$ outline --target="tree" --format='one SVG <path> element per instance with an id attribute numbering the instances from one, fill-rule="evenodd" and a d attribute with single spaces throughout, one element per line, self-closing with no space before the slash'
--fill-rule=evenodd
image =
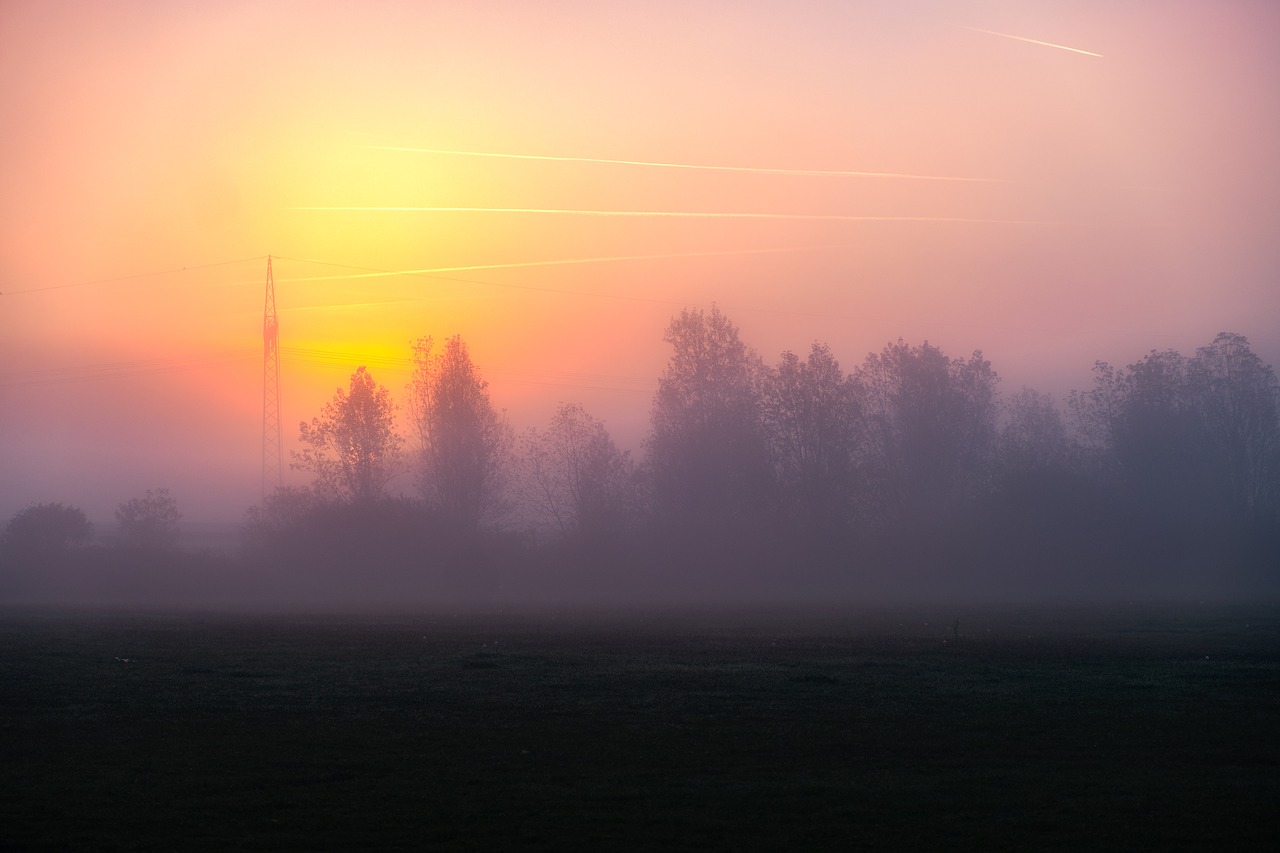
<path id="1" fill-rule="evenodd" d="M 500 510 L 505 465 L 514 439 L 510 429 L 490 401 L 487 382 L 481 378 L 460 335 L 447 340 L 441 352 L 435 354 L 431 337 L 420 338 L 413 347 L 414 373 L 409 387 L 412 417 L 419 441 L 418 485 L 426 501 L 463 529 L 475 530 L 483 518 Z"/>
<path id="2" fill-rule="evenodd" d="M 1003 477 L 1031 475 L 1062 468 L 1068 463 L 1069 445 L 1065 422 L 1051 396 L 1025 386 L 1007 401 L 1004 407 L 1007 419 L 1000 431 L 998 445 L 998 468 Z"/>
<path id="3" fill-rule="evenodd" d="M 541 517 L 555 526 L 562 535 L 579 535 L 591 538 L 618 532 L 625 524 L 632 502 L 631 493 L 634 470 L 628 454 L 618 449 L 603 423 L 590 415 L 578 404 L 561 404 L 544 433 L 530 428 L 524 437 L 522 457 L 524 469 L 523 492 Z"/>
<path id="4" fill-rule="evenodd" d="M 783 353 L 776 368 L 766 378 L 764 389 L 764 412 L 778 475 L 785 492 L 810 530 L 832 530 L 848 522 L 855 489 L 854 456 L 858 441 L 854 398 L 851 386 L 827 346 L 814 343 L 805 362 L 789 350 Z"/>
<path id="5" fill-rule="evenodd" d="M 1223 332 L 1209 345 L 1198 349 L 1188 370 L 1203 419 L 1213 463 L 1213 480 L 1224 510 L 1232 517 L 1247 519 L 1274 518 L 1280 509 L 1280 385 L 1273 370 L 1255 354 L 1244 336 Z"/>
<path id="6" fill-rule="evenodd" d="M 1153 352 L 1122 370 L 1100 362 L 1095 369 L 1094 387 L 1089 392 L 1072 394 L 1072 409 L 1079 429 L 1099 457 L 1109 461 L 1126 499 L 1149 515 L 1186 520 L 1203 520 L 1214 516 L 1247 519 L 1275 517 L 1280 446 L 1280 387 L 1272 370 L 1254 354 L 1243 336 L 1223 332 L 1189 360 L 1176 351 Z"/>
<path id="7" fill-rule="evenodd" d="M 1097 562 L 1097 553 L 1115 549 L 1107 530 L 1114 521 L 1107 492 L 1096 479 L 1081 475 L 1080 454 L 1069 438 L 1064 418 L 1050 395 L 1024 387 L 1004 404 L 1005 421 L 999 433 L 992 474 L 993 480 L 982 512 L 993 553 L 984 558 L 989 565 L 1005 565 L 1024 576 L 1029 565 L 1045 576 L 1065 577 L 1080 573 L 1079 565 Z"/>
<path id="8" fill-rule="evenodd" d="M 352 503 L 370 504 L 384 497 L 388 483 L 402 470 L 402 438 L 395 432 L 395 406 L 387 389 L 377 384 L 362 365 L 351 377 L 349 391 L 337 390 L 334 397 L 323 409 L 320 417 L 300 424 L 300 440 L 306 446 L 302 452 L 293 452 L 293 468 L 311 472 L 316 478 L 314 489 L 326 499 Z"/>
<path id="9" fill-rule="evenodd" d="M 31 505 L 16 513 L 8 522 L 2 540 L 5 552 L 15 557 L 39 557 L 60 555 L 75 547 L 87 544 L 93 536 L 93 527 L 81 509 L 55 502 Z"/>
<path id="10" fill-rule="evenodd" d="M 1088 393 L 1073 392 L 1071 403 L 1079 431 L 1096 458 L 1098 472 L 1110 474 L 1128 505 L 1153 518 L 1184 519 L 1201 516 L 1205 507 L 1207 478 L 1204 425 L 1189 383 L 1188 362 L 1178 351 L 1152 351 L 1140 361 L 1120 370 L 1100 361 L 1094 368 L 1094 386 Z"/>
<path id="11" fill-rule="evenodd" d="M 116 517 L 124 541 L 130 546 L 149 549 L 171 548 L 176 544 L 179 533 L 178 524 L 182 516 L 174 499 L 167 488 L 147 490 L 144 496 L 132 498 L 119 506 L 116 512 Z"/>
<path id="12" fill-rule="evenodd" d="M 976 496 L 985 480 L 996 435 L 996 388 L 999 378 L 978 350 L 967 360 L 951 359 L 927 342 L 913 348 L 900 339 L 877 354 L 871 353 L 853 375 L 858 415 L 865 440 L 863 463 L 875 489 L 879 513 L 887 520 L 938 516 Z"/>
<path id="13" fill-rule="evenodd" d="M 773 475 L 762 411 L 762 388 L 765 371 L 759 356 L 739 339 L 738 329 L 714 305 L 709 313 L 687 309 L 671 321 L 663 338 L 674 350 L 660 380 L 652 411 L 652 431 L 647 443 L 649 469 L 657 511 L 682 524 L 694 526 L 726 522 L 739 523 L 758 516 L 772 501 Z"/>
<path id="14" fill-rule="evenodd" d="M 310 489 L 281 486 L 264 496 L 262 504 L 249 507 L 245 514 L 244 527 L 246 538 L 251 544 L 259 544 L 297 533 L 316 515 L 322 504 Z"/>
<path id="15" fill-rule="evenodd" d="M 393 591 L 406 593 L 414 586 L 409 579 L 422 577 L 424 545 L 429 542 L 438 553 L 440 549 L 439 531 L 434 530 L 419 501 L 401 496 L 384 496 L 373 502 L 349 502 L 322 498 L 307 488 L 279 487 L 245 513 L 243 557 L 263 568 L 263 576 L 297 584 L 290 594 L 314 601 L 328 598 L 348 604 L 357 600 L 366 601 Z"/>

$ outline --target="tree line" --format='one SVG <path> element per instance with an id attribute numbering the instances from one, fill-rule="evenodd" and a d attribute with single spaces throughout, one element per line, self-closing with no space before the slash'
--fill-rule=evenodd
<path id="1" fill-rule="evenodd" d="M 247 513 L 244 564 L 288 569 L 311 589 L 381 588 L 390 598 L 408 589 L 426 596 L 450 593 L 673 589 L 710 596 L 738 589 L 758 594 L 953 591 L 1124 590 L 1275 584 L 1280 557 L 1280 383 L 1240 334 L 1223 333 L 1191 355 L 1158 350 L 1123 368 L 1097 363 L 1091 388 L 1071 393 L 1064 407 L 1034 388 L 999 394 L 1000 377 L 980 352 L 953 358 L 929 343 L 892 342 L 847 372 L 824 343 L 766 364 L 719 308 L 683 310 L 664 330 L 672 354 L 658 381 L 641 461 L 618 448 L 604 424 L 577 404 L 562 404 L 547 425 L 517 434 L 494 404 L 461 336 L 413 344 L 413 374 L 400 402 L 362 366 L 312 420 L 302 423 L 292 466 L 312 477 L 308 487 L 279 489 Z M 401 405 L 409 435 L 396 431 Z"/>

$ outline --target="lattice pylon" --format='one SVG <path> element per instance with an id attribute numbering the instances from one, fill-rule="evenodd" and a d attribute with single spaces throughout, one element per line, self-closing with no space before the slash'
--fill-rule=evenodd
<path id="1" fill-rule="evenodd" d="M 281 428 L 280 404 L 279 329 L 276 309 L 271 256 L 268 256 L 263 328 L 264 350 L 262 436 L 262 493 L 264 498 L 272 491 L 283 483 L 283 446 Z"/>

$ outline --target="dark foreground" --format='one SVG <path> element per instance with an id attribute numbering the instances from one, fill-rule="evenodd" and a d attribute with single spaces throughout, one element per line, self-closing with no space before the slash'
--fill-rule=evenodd
<path id="1" fill-rule="evenodd" d="M 769 614 L 765 613 L 592 616 L 264 617 L 12 612 L 0 614 L 0 848 L 21 850 L 202 849 L 210 850 L 491 848 L 831 849 L 855 846 L 1000 849 L 1271 848 L 1280 820 L 1280 607 L 1188 607 Z"/>

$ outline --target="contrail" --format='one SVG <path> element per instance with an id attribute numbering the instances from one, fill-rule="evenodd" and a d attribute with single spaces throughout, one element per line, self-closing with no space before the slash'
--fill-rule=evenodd
<path id="1" fill-rule="evenodd" d="M 1048 225 L 1057 223 L 1043 221 L 954 217 L 895 216 L 870 216 L 827 214 L 799 214 L 742 212 L 638 211 L 574 209 L 457 207 L 373 206 L 293 206 L 284 209 L 296 211 L 325 212 L 415 212 L 438 213 L 489 213 L 567 215 L 606 217 L 691 218 L 878 222 L 909 222 Z"/>
<path id="2" fill-rule="evenodd" d="M 1081 49 L 1006 33 L 999 32 L 963 25 L 955 24 L 960 28 L 989 35 L 1007 38 L 1024 42 L 1058 49 L 1080 54 L 1101 58 L 1102 54 Z"/>
<path id="3" fill-rule="evenodd" d="M 406 276 L 425 276 L 443 273 L 516 268 L 603 263 L 637 260 L 724 256 L 794 252 L 836 247 L 832 246 L 802 246 L 800 247 L 727 250 L 695 252 L 612 256 L 489 264 L 482 264 L 393 271 L 382 270 L 342 275 L 279 278 L 275 281 L 294 283 L 301 282 Z"/>
<path id="4" fill-rule="evenodd" d="M 418 303 L 424 301 L 425 297 L 395 300 L 375 301 L 302 306 L 289 306 L 278 308 L 282 312 L 313 311 L 381 306 L 411 303 Z M 283 281 L 316 280 L 314 279 L 288 279 Z M 334 278 L 345 278 L 335 276 Z"/>
<path id="5" fill-rule="evenodd" d="M 393 146 L 378 146 L 368 145 L 362 147 L 373 150 L 541 161 L 589 163 L 694 170 L 801 176 L 856 177 L 965 182 L 1004 183 L 1004 179 L 992 178 L 943 176 L 871 171 L 790 169 L 696 164 L 581 157 L 484 152 Z"/>

